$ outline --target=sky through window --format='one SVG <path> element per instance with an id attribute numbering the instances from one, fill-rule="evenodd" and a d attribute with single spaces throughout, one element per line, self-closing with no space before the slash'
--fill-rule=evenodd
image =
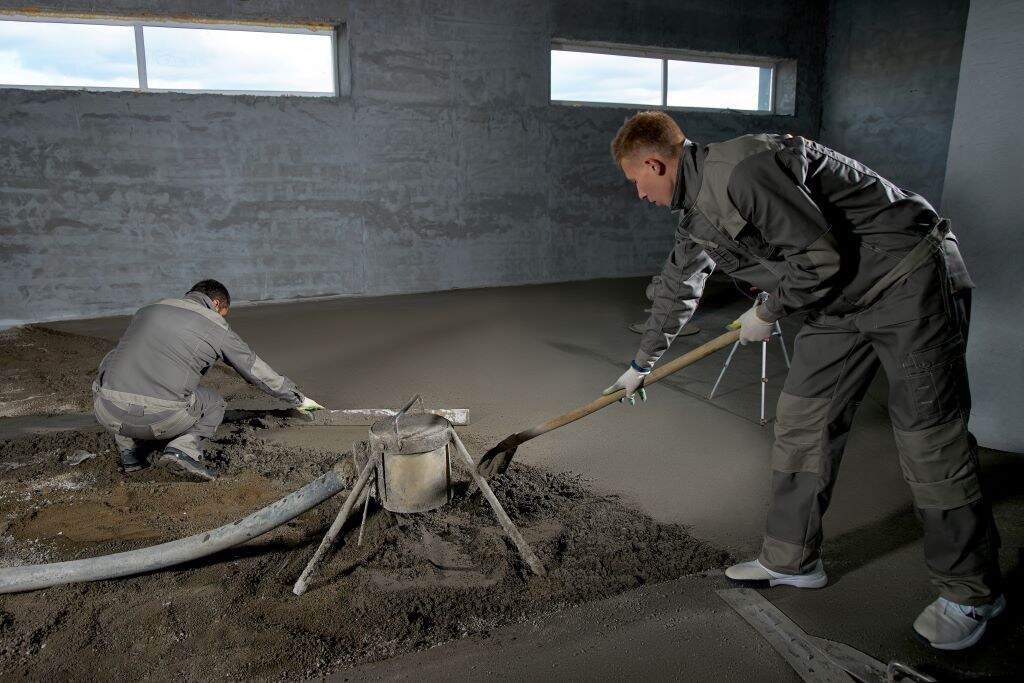
<path id="1" fill-rule="evenodd" d="M 331 30 L 280 31 L 233 28 L 163 26 L 129 22 L 91 23 L 0 19 L 0 85 L 15 86 L 144 89 L 187 91 L 291 93 L 333 95 L 335 91 L 333 43 Z M 137 59 L 136 26 L 142 26 L 144 52 L 143 59 Z M 146 81 L 140 85 L 140 61 L 144 63 Z"/>
<path id="2" fill-rule="evenodd" d="M 655 56 L 643 56 L 565 49 L 551 49 L 551 86 L 550 97 L 552 101 L 767 111 L 771 109 L 772 65 L 722 63 Z"/>

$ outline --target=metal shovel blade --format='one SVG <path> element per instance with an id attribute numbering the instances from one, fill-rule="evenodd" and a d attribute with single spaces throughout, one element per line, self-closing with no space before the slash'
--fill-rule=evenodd
<path id="1" fill-rule="evenodd" d="M 510 465 L 517 451 L 518 443 L 508 443 L 513 439 L 509 438 L 488 450 L 481 458 L 477 466 L 477 472 L 485 478 L 504 473 Z"/>

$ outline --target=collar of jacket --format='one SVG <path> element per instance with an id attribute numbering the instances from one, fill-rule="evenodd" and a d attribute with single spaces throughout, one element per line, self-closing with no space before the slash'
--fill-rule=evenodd
<path id="1" fill-rule="evenodd" d="M 184 298 L 184 299 L 196 302 L 211 310 L 215 310 L 211 299 L 206 295 L 196 291 L 190 291 Z"/>
<path id="2" fill-rule="evenodd" d="M 700 180 L 706 149 L 688 139 L 684 141 L 680 157 L 675 190 L 672 200 L 671 210 L 688 212 L 693 206 L 700 187 Z"/>

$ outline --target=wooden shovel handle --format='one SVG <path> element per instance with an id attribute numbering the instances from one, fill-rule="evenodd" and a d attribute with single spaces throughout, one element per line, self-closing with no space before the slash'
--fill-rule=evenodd
<path id="1" fill-rule="evenodd" d="M 614 393 L 601 397 L 581 407 L 531 428 L 511 435 L 501 442 L 495 449 L 506 449 L 513 448 L 531 439 L 578 420 L 617 401 L 625 396 L 625 390 L 621 389 Z M 727 346 L 734 344 L 739 339 L 739 331 L 730 331 L 653 370 L 644 380 L 644 387 L 649 386 Z"/>

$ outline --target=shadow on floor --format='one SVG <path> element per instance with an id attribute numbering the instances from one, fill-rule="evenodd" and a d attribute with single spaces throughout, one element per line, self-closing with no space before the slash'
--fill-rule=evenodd
<path id="1" fill-rule="evenodd" d="M 920 668 L 942 681 L 1005 681 L 1022 679 L 1009 672 L 1020 671 L 1015 650 L 1024 637 L 1024 593 L 1024 456 L 982 449 L 982 482 L 984 490 L 994 509 L 1003 544 L 1001 563 L 1004 574 L 1003 586 L 1008 603 L 1007 612 L 991 622 L 981 644 L 964 652 L 944 653 L 924 648 L 930 661 Z M 827 541 L 826 548 L 831 583 L 838 583 L 847 574 L 921 540 L 922 530 L 911 506 L 907 505 L 886 517 Z M 899 576 L 893 576 L 894 586 L 880 587 L 881 591 L 898 590 Z"/>
<path id="2" fill-rule="evenodd" d="M 908 505 L 870 524 L 858 528 L 828 541 L 829 573 L 835 583 L 847 573 L 917 541 L 922 538 L 922 531 L 912 507 Z M 989 451 L 990 458 L 982 464 L 982 486 L 993 507 L 998 508 L 1001 503 L 1010 503 L 1013 508 L 1018 509 L 1024 505 L 1024 457 Z M 1017 535 L 1011 532 L 1003 536 Z"/>

